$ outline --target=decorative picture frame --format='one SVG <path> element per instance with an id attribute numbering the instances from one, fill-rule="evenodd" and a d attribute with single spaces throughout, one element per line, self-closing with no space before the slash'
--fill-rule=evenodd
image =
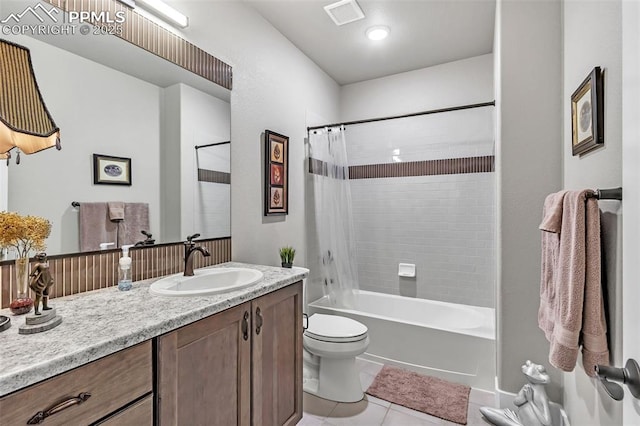
<path id="1" fill-rule="evenodd" d="M 93 184 L 123 185 L 132 186 L 131 165 L 131 159 L 129 158 L 111 156 L 99 154 L 93 154 Z"/>
<path id="2" fill-rule="evenodd" d="M 572 141 L 572 156 L 584 154 L 596 148 L 604 145 L 604 111 L 603 74 L 600 67 L 595 67 L 591 72 L 571 96 Z"/>
<path id="3" fill-rule="evenodd" d="M 270 130 L 265 130 L 265 159 L 264 170 L 265 174 L 264 211 L 264 216 L 279 215 L 288 215 L 288 149 L 289 137 L 277 133 Z"/>

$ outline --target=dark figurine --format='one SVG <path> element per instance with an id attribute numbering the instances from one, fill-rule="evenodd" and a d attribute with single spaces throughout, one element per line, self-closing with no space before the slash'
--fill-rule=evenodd
<path id="1" fill-rule="evenodd" d="M 46 253 L 42 252 L 36 255 L 35 258 L 38 262 L 34 266 L 30 275 L 30 279 L 29 286 L 36 294 L 34 305 L 35 309 L 35 315 L 41 315 L 39 308 L 40 301 L 42 300 L 42 310 L 49 310 L 53 308 L 48 307 L 48 303 L 49 289 L 54 283 L 53 279 L 49 270 L 49 266 Z"/>

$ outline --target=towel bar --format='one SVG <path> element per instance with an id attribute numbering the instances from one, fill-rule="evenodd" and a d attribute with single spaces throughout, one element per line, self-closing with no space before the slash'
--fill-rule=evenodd
<path id="1" fill-rule="evenodd" d="M 632 394 L 636 399 L 640 399 L 640 367 L 634 359 L 628 359 L 624 368 L 618 368 L 600 365 L 595 365 L 595 370 L 597 377 L 602 384 L 607 394 L 613 399 L 618 401 L 623 399 L 624 395 L 623 388 L 619 385 L 608 380 L 608 379 L 623 383 L 627 385 Z"/>
<path id="2" fill-rule="evenodd" d="M 622 186 L 617 188 L 605 189 L 598 189 L 594 191 L 594 194 L 588 195 L 587 194 L 587 198 L 595 198 L 599 200 L 622 200 Z"/>

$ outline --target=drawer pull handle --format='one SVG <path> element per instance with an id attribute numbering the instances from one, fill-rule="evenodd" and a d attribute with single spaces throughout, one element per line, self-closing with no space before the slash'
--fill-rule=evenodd
<path id="1" fill-rule="evenodd" d="M 46 418 L 64 410 L 72 406 L 81 404 L 87 400 L 91 397 L 91 393 L 86 392 L 82 392 L 76 397 L 72 397 L 65 400 L 44 411 L 41 411 L 35 414 L 26 424 L 39 424 L 43 422 Z"/>
<path id="2" fill-rule="evenodd" d="M 249 336 L 249 325 L 248 323 L 249 315 L 248 311 L 245 311 L 242 323 L 242 328 L 243 338 L 245 341 L 248 340 Z"/>
<path id="3" fill-rule="evenodd" d="M 263 325 L 263 319 L 261 315 L 261 311 L 259 307 L 256 310 L 256 334 L 259 335 L 261 330 L 261 328 Z"/>

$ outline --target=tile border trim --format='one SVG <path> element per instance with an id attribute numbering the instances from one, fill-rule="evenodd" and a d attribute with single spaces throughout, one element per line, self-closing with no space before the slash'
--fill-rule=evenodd
<path id="1" fill-rule="evenodd" d="M 486 156 L 468 157 L 393 163 L 370 164 L 353 166 L 349 166 L 349 179 L 361 179 L 384 178 L 425 176 L 458 174 L 495 172 L 495 156 Z M 327 163 L 310 157 L 309 162 L 309 173 L 314 174 L 324 174 L 326 177 L 326 167 Z"/>

